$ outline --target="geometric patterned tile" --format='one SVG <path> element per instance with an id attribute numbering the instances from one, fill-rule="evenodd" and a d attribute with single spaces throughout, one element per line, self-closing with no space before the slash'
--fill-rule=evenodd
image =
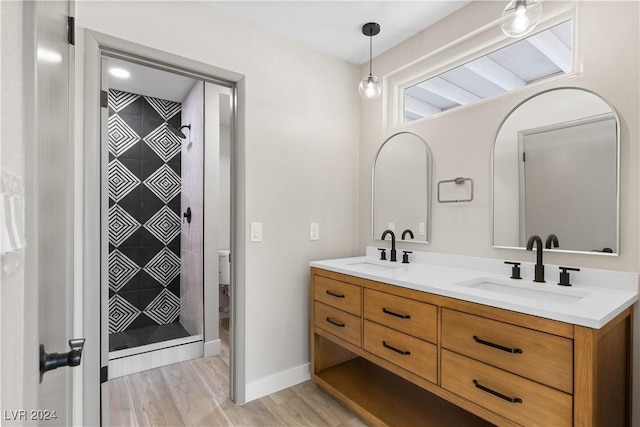
<path id="1" fill-rule="evenodd" d="M 114 295 L 109 301 L 109 333 L 114 333 L 123 331 L 140 315 L 141 311 L 134 306 L 119 295 Z"/>
<path id="2" fill-rule="evenodd" d="M 142 268 L 117 249 L 116 249 L 109 254 L 108 265 L 108 270 L 109 286 L 113 291 L 117 292 L 133 278 Z"/>
<path id="3" fill-rule="evenodd" d="M 161 200 L 166 204 L 178 194 L 181 192 L 181 178 L 166 164 L 162 164 L 164 165 L 157 170 L 144 181 L 144 185 L 148 188 Z"/>
<path id="4" fill-rule="evenodd" d="M 172 323 L 180 315 L 180 299 L 166 288 L 145 308 L 143 312 L 160 325 Z"/>
<path id="5" fill-rule="evenodd" d="M 110 89 L 108 93 L 108 107 L 112 109 L 113 111 L 118 112 L 120 111 L 140 97 L 140 95 L 138 95 L 118 90 Z"/>
<path id="6" fill-rule="evenodd" d="M 108 148 L 110 153 L 117 157 L 121 155 L 139 141 L 140 138 L 134 130 L 117 114 L 114 114 L 108 118 Z"/>
<path id="7" fill-rule="evenodd" d="M 181 229 L 180 217 L 172 211 L 169 207 L 165 205 L 157 212 L 144 224 L 144 228 L 146 229 L 160 241 L 164 244 L 167 245 L 180 233 Z"/>
<path id="8" fill-rule="evenodd" d="M 143 140 L 164 162 L 168 162 L 172 158 L 181 151 L 181 139 L 168 129 L 168 123 L 164 122 L 144 137 Z"/>
<path id="9" fill-rule="evenodd" d="M 169 285 L 174 278 L 180 273 L 181 267 L 181 259 L 166 247 L 165 247 L 157 254 L 145 265 L 144 270 L 146 272 L 165 287 Z"/>
<path id="10" fill-rule="evenodd" d="M 113 205 L 109 210 L 109 244 L 116 247 L 109 255 L 108 269 L 109 297 L 109 333 L 118 333 L 139 324 L 142 309 L 134 306 L 138 298 L 133 291 L 129 302 L 119 294 L 142 268 L 117 248 L 125 242 L 140 246 L 143 242 L 130 242 L 132 236 L 142 225 L 132 215 L 134 211 L 129 212 L 118 203 L 132 197 L 139 186 L 143 185 L 137 171 L 127 167 L 128 163 L 118 159 L 125 151 L 137 158 L 141 153 L 135 144 L 142 143 L 141 139 L 166 163 L 179 155 L 183 141 L 171 131 L 166 120 L 171 120 L 180 123 L 181 103 L 149 97 L 144 97 L 151 109 L 141 104 L 143 96 L 116 90 L 109 90 L 108 105 L 111 114 L 108 124 L 108 148 L 111 160 L 108 166 L 108 198 Z M 181 176 L 165 163 L 144 180 L 144 185 L 165 204 L 145 223 L 144 228 L 166 245 L 175 239 L 180 231 L 180 216 L 172 211 L 166 204 L 175 201 L 181 190 Z M 174 282 L 181 272 L 181 259 L 166 246 L 154 250 L 159 251 L 144 267 L 144 271 L 165 287 Z M 154 323 L 163 324 L 174 322 L 180 314 L 180 295 L 164 289 L 162 293 L 154 298 L 144 311 Z M 145 119 L 158 120 L 158 115 L 166 121 L 146 135 L 136 133 L 137 126 L 126 122 L 129 116 L 120 116 L 119 112 L 128 111 L 135 102 L 141 117 L 141 123 L 147 123 Z"/>
<path id="11" fill-rule="evenodd" d="M 115 159 L 108 164 L 108 189 L 109 197 L 116 202 L 120 201 L 124 197 L 140 184 L 140 179 L 122 164 L 119 160 Z"/>
<path id="12" fill-rule="evenodd" d="M 150 97 L 144 96 L 145 100 L 154 108 L 163 119 L 163 120 L 167 121 L 176 114 L 181 111 L 181 103 Z"/>
<path id="13" fill-rule="evenodd" d="M 109 243 L 116 247 L 123 243 L 128 238 L 142 225 L 136 220 L 121 207 L 116 204 L 111 207 L 108 212 L 108 220 L 109 228 L 108 226 Z"/>

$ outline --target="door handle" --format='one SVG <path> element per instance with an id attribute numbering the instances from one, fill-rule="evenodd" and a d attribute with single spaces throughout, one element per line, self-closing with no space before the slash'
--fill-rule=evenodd
<path id="1" fill-rule="evenodd" d="M 83 337 L 82 339 L 69 339 L 69 345 L 72 350 L 67 353 L 46 353 L 43 343 L 40 346 L 40 383 L 42 382 L 44 373 L 65 366 L 70 366 L 72 367 L 80 365 L 82 353 L 85 341 Z"/>

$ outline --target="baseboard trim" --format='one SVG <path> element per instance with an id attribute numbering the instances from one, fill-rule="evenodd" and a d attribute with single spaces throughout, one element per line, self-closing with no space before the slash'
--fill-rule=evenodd
<path id="1" fill-rule="evenodd" d="M 306 381 L 310 379 L 310 364 L 308 363 L 250 382 L 246 384 L 245 395 L 246 403 L 259 398 Z"/>
<path id="2" fill-rule="evenodd" d="M 212 356 L 219 355 L 221 351 L 221 343 L 220 339 L 215 340 L 209 341 L 204 343 L 204 356 L 207 357 Z"/>

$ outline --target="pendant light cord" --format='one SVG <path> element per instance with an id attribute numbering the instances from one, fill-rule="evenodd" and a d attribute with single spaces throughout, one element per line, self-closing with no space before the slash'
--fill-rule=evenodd
<path id="1" fill-rule="evenodd" d="M 372 37 L 371 35 L 369 36 L 370 40 L 370 78 L 372 75 Z"/>

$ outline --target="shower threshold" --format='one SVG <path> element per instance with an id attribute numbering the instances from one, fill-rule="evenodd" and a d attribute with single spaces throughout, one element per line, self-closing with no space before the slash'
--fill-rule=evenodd
<path id="1" fill-rule="evenodd" d="M 109 361 L 140 354 L 152 352 L 169 348 L 183 346 L 189 344 L 201 342 L 204 340 L 201 335 L 194 335 L 192 336 L 182 337 L 140 346 L 112 351 L 109 352 Z"/>
<path id="2" fill-rule="evenodd" d="M 192 359 L 203 357 L 204 347 L 202 336 L 197 335 L 160 342 L 154 343 L 126 349 L 109 352 L 108 371 L 108 378 L 111 379 L 120 377 Z"/>

